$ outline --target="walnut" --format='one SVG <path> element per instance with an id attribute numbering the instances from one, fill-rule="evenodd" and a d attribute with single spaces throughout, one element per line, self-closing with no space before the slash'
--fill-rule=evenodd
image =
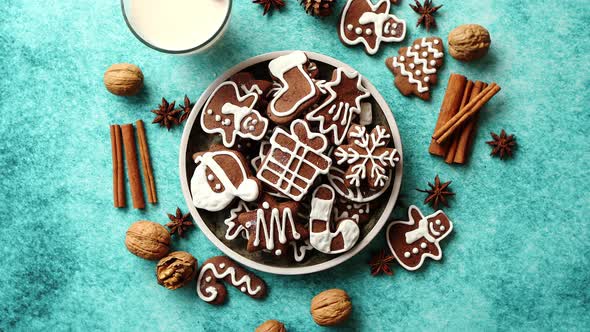
<path id="1" fill-rule="evenodd" d="M 491 43 L 490 35 L 487 29 L 482 26 L 475 24 L 467 24 L 465 25 L 460 25 L 449 33 L 448 38 L 449 52 L 456 59 L 464 61 L 471 61 L 482 57 L 487 53 Z"/>
<path id="2" fill-rule="evenodd" d="M 330 289 L 320 293 L 313 298 L 311 302 L 311 313 L 314 320 L 318 325 L 327 326 L 336 325 L 341 323 L 348 319 L 352 311 L 352 304 L 348 295 L 346 292 L 340 289 Z"/>
<path id="3" fill-rule="evenodd" d="M 157 264 L 156 271 L 157 280 L 159 284 L 171 290 L 174 290 L 184 286 L 190 282 L 195 276 L 197 269 L 197 261 L 190 253 L 182 251 L 176 251 L 161 259 Z"/>
<path id="4" fill-rule="evenodd" d="M 168 230 L 161 225 L 150 221 L 140 220 L 131 225 L 127 231 L 126 235 L 125 244 L 128 250 L 135 255 L 142 258 L 150 260 L 156 260 L 165 256 L 169 252 L 170 236 Z"/>
<path id="5" fill-rule="evenodd" d="M 116 95 L 123 96 L 131 96 L 136 94 L 143 88 L 143 74 L 140 68 L 133 64 L 122 63 L 118 64 L 115 64 L 108 68 L 104 74 L 103 81 L 108 91 Z"/>
<path id="6" fill-rule="evenodd" d="M 286 328 L 285 328 L 284 324 L 276 320 L 268 320 L 262 324 L 258 327 L 256 328 L 255 332 L 286 332 Z"/>

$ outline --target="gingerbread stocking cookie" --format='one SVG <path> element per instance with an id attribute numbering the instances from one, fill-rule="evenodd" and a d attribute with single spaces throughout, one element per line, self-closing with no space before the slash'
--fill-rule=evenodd
<path id="1" fill-rule="evenodd" d="M 339 145 L 344 141 L 354 116 L 357 116 L 361 111 L 361 100 L 371 95 L 362 83 L 362 77 L 358 72 L 349 70 L 342 68 L 337 68 L 332 75 L 332 80 L 322 85 L 330 96 L 323 103 L 306 115 L 306 120 L 319 122 L 319 131 L 327 136 L 330 141 Z"/>
<path id="2" fill-rule="evenodd" d="M 193 157 L 197 166 L 191 179 L 191 192 L 194 206 L 210 211 L 219 211 L 227 206 L 237 197 L 247 202 L 255 201 L 259 196 L 261 184 L 250 172 L 245 159 L 238 151 L 231 150 L 219 145 L 212 145 L 209 151 L 199 152 L 193 155 Z"/>
<path id="3" fill-rule="evenodd" d="M 337 220 L 335 224 L 335 232 L 331 231 L 332 215 L 332 210 L 335 198 L 335 192 L 330 186 L 325 184 L 320 186 L 314 191 L 311 204 L 309 241 L 312 246 L 319 251 L 328 254 L 339 254 L 347 251 L 355 245 L 360 235 L 360 230 L 357 224 L 354 220 L 348 218 Z"/>
<path id="4" fill-rule="evenodd" d="M 207 133 L 221 135 L 223 144 L 227 147 L 233 147 L 237 136 L 254 140 L 259 140 L 263 138 L 268 128 L 268 120 L 253 108 L 259 98 L 256 92 L 243 93 L 235 82 L 230 81 L 221 83 L 213 92 L 206 103 L 201 114 L 201 128 Z"/>
<path id="5" fill-rule="evenodd" d="M 390 172 L 400 160 L 400 156 L 396 149 L 387 146 L 391 138 L 389 131 L 384 126 L 378 125 L 369 133 L 366 132 L 366 127 L 354 124 L 348 134 L 348 145 L 342 145 L 337 148 L 334 153 L 338 165 L 347 164 L 348 168 L 345 175 L 346 185 L 360 187 L 364 181 L 372 190 L 378 190 L 385 187 L 389 182 Z"/>
<path id="6" fill-rule="evenodd" d="M 258 171 L 257 176 L 261 181 L 275 188 L 282 193 L 296 201 L 300 201 L 307 192 L 319 174 L 327 174 L 332 160 L 323 154 L 327 147 L 327 140 L 323 134 L 311 132 L 307 123 L 302 120 L 296 120 L 291 123 L 290 133 L 281 128 L 277 128 L 270 139 L 271 147 L 269 152 Z"/>
<path id="7" fill-rule="evenodd" d="M 437 70 L 442 66 L 444 57 L 442 41 L 439 37 L 417 38 L 410 47 L 402 47 L 398 52 L 400 56 L 391 57 L 386 59 L 386 65 L 391 70 L 395 77 L 395 85 L 402 94 L 406 96 L 413 94 L 424 100 L 429 100 L 431 95 L 430 89 L 437 81 Z"/>
<path id="8" fill-rule="evenodd" d="M 308 235 L 306 228 L 295 221 L 297 215 L 298 203 L 290 201 L 281 203 L 276 202 L 270 195 L 264 195 L 259 202 L 258 208 L 251 211 L 241 213 L 238 217 L 238 222 L 248 231 L 248 241 L 247 250 L 251 252 L 262 250 L 266 250 L 271 252 L 277 256 L 283 255 L 286 251 L 288 243 L 292 241 L 305 239 Z"/>
<path id="9" fill-rule="evenodd" d="M 348 0 L 343 8 L 340 19 L 339 30 L 339 35 L 342 42 L 349 47 L 361 43 L 365 46 L 365 52 L 373 56 L 379 49 L 381 42 L 400 42 L 405 38 L 406 28 L 406 22 L 398 18 L 394 15 L 390 14 L 390 0 L 380 0 L 377 4 L 373 4 L 372 0 Z"/>
<path id="10" fill-rule="evenodd" d="M 293 120 L 303 111 L 314 105 L 320 96 L 320 92 L 304 67 L 308 64 L 308 59 L 304 52 L 298 51 L 276 58 L 269 63 L 269 69 L 272 76 L 280 82 L 281 88 L 275 92 L 273 97 L 268 106 L 267 113 L 270 119 L 278 124 L 286 124 Z"/>
<path id="11" fill-rule="evenodd" d="M 419 269 L 426 258 L 431 258 L 439 261 L 442 257 L 442 252 L 439 242 L 451 233 L 453 225 L 443 211 L 439 211 L 425 217 L 417 207 L 412 205 L 409 209 L 408 213 L 409 221 L 394 221 L 387 227 L 386 234 L 389 247 L 392 253 L 401 266 L 408 270 L 413 271 Z"/>
<path id="12" fill-rule="evenodd" d="M 225 302 L 227 295 L 227 289 L 221 282 L 222 280 L 236 288 L 251 297 L 257 299 L 264 298 L 267 293 L 267 288 L 265 282 L 254 274 L 243 268 L 226 256 L 218 256 L 207 259 L 200 268 L 197 280 L 197 295 L 204 301 L 210 304 L 219 305 Z"/>

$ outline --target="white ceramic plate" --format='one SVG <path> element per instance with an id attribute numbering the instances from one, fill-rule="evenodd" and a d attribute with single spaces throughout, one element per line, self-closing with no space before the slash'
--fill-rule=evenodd
<path id="1" fill-rule="evenodd" d="M 374 122 L 387 123 L 392 134 L 393 143 L 402 158 L 395 168 L 394 177 L 390 189 L 380 197 L 376 199 L 378 207 L 373 209 L 369 222 L 360 227 L 362 235 L 358 242 L 352 249 L 345 253 L 337 255 L 325 255 L 315 251 L 311 252 L 312 257 L 299 263 L 289 260 L 272 258 L 262 253 L 250 253 L 245 250 L 245 244 L 237 240 L 228 241 L 224 238 L 225 228 L 223 221 L 229 214 L 229 210 L 233 205 L 223 211 L 215 213 L 196 209 L 192 203 L 192 199 L 189 183 L 195 166 L 191 157 L 194 152 L 206 150 L 211 143 L 220 141 L 216 135 L 208 135 L 203 132 L 199 125 L 197 118 L 208 97 L 217 86 L 235 74 L 242 71 L 261 71 L 269 61 L 279 56 L 287 54 L 293 51 L 281 51 L 261 55 L 246 60 L 230 69 L 213 82 L 204 92 L 195 105 L 185 126 L 180 144 L 179 159 L 180 179 L 183 193 L 191 214 L 199 227 L 209 240 L 224 253 L 239 263 L 254 269 L 270 273 L 288 275 L 305 274 L 317 272 L 331 268 L 340 264 L 354 256 L 369 244 L 381 230 L 390 216 L 398 196 L 401 184 L 403 171 L 403 157 L 401 140 L 395 120 L 389 107 L 379 92 L 367 79 L 363 77 L 363 84 L 371 93 L 370 100 L 373 104 L 373 116 Z M 305 52 L 310 60 L 316 63 L 320 69 L 342 67 L 355 70 L 349 66 L 333 58 L 313 52 Z M 324 70 L 320 73 L 328 80 L 331 75 L 331 71 Z"/>

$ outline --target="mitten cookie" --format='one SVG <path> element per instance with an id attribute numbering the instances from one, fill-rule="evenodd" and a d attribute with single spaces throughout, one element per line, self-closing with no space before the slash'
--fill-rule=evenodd
<path id="1" fill-rule="evenodd" d="M 421 267 L 426 258 L 431 258 L 439 261 L 442 257 L 442 252 L 439 242 L 447 236 L 452 231 L 453 225 L 443 211 L 439 211 L 425 217 L 417 207 L 412 205 L 409 209 L 408 213 L 409 221 L 393 221 L 387 228 L 386 234 L 389 247 L 392 253 L 401 266 L 408 270 L 413 271 Z"/>
<path id="2" fill-rule="evenodd" d="M 264 195 L 259 202 L 258 208 L 252 211 L 241 213 L 238 217 L 238 222 L 248 231 L 248 241 L 247 250 L 251 252 L 262 250 L 267 250 L 278 256 L 283 255 L 289 242 L 297 240 L 304 240 L 308 235 L 306 228 L 295 221 L 297 215 L 298 203 L 291 201 L 280 203 L 276 201 L 269 195 Z"/>
<path id="3" fill-rule="evenodd" d="M 389 131 L 384 126 L 378 125 L 369 133 L 366 132 L 366 127 L 354 124 L 348 133 L 348 145 L 341 145 L 333 152 L 338 165 L 347 164 L 348 166 L 345 177 L 347 186 L 360 187 L 364 181 L 372 190 L 378 190 L 386 186 L 389 182 L 390 170 L 400 161 L 400 156 L 396 149 L 387 146 L 391 138 Z"/>
<path id="4" fill-rule="evenodd" d="M 319 131 L 323 134 L 332 142 L 339 145 L 343 142 L 350 127 L 353 117 L 357 116 L 361 111 L 361 100 L 371 95 L 362 83 L 362 77 L 358 72 L 349 70 L 342 68 L 337 68 L 332 75 L 332 80 L 322 85 L 330 96 L 323 103 L 306 115 L 306 119 L 309 121 L 319 122 Z"/>
<path id="5" fill-rule="evenodd" d="M 406 21 L 398 18 L 394 15 L 390 14 L 390 0 L 380 0 L 377 4 L 373 4 L 371 0 L 348 0 L 343 8 L 340 19 L 339 30 L 340 41 L 349 47 L 361 43 L 365 46 L 365 52 L 371 55 L 376 54 L 379 49 L 381 42 L 400 42 L 405 38 L 406 28 Z"/>
<path id="6" fill-rule="evenodd" d="M 263 138 L 268 128 L 268 120 L 257 111 L 253 109 L 259 97 L 257 93 L 253 92 L 245 93 L 240 90 L 235 82 L 229 81 L 221 84 L 213 91 L 206 103 L 201 114 L 201 128 L 207 133 L 221 135 L 223 144 L 227 147 L 231 147 L 235 144 L 236 136 L 255 140 L 259 140 Z"/>
<path id="7" fill-rule="evenodd" d="M 227 296 L 227 289 L 221 282 L 221 280 L 225 281 L 249 296 L 256 299 L 264 298 L 267 293 L 267 288 L 264 281 L 249 271 L 239 266 L 236 262 L 225 256 L 217 256 L 207 259 L 200 268 L 197 280 L 197 295 L 204 301 L 210 304 L 219 305 L 224 303 Z"/>
<path id="8" fill-rule="evenodd" d="M 228 149 L 216 144 L 211 146 L 209 151 L 195 153 L 193 157 L 197 166 L 191 179 L 191 192 L 194 206 L 210 211 L 220 211 L 231 203 L 236 196 L 243 200 L 248 202 L 255 201 L 259 196 L 261 184 L 251 173 L 247 166 L 247 162 L 240 152 Z"/>
<path id="9" fill-rule="evenodd" d="M 323 184 L 314 191 L 311 203 L 309 243 L 316 249 L 321 252 L 328 254 L 339 254 L 347 251 L 355 245 L 360 235 L 360 230 L 356 222 L 348 218 L 337 220 L 335 224 L 335 231 L 331 232 L 332 214 L 332 210 L 336 196 L 334 191 L 329 185 Z"/>
<path id="10" fill-rule="evenodd" d="M 270 140 L 271 148 L 258 171 L 257 176 L 261 181 L 275 188 L 280 192 L 296 201 L 300 201 L 307 192 L 319 174 L 327 174 L 332 160 L 323 154 L 327 147 L 327 140 L 324 135 L 311 132 L 307 123 L 302 120 L 296 120 L 291 123 L 290 133 L 281 128 L 276 128 Z"/>
<path id="11" fill-rule="evenodd" d="M 442 66 L 444 57 L 442 41 L 439 37 L 417 38 L 410 47 L 402 47 L 398 52 L 400 56 L 391 57 L 386 59 L 386 65 L 391 70 L 395 77 L 395 85 L 402 94 L 406 96 L 413 94 L 424 100 L 429 100 L 431 95 L 430 90 L 431 85 L 437 84 L 437 69 Z"/>
<path id="12" fill-rule="evenodd" d="M 320 92 L 317 88 L 309 74 L 304 67 L 308 64 L 308 59 L 304 52 L 298 51 L 276 58 L 269 63 L 269 69 L 272 76 L 280 82 L 281 88 L 275 92 L 273 97 L 268 106 L 267 113 L 270 119 L 276 123 L 281 124 L 285 124 L 290 122 L 294 119 L 303 111 L 314 105 L 320 96 Z"/>

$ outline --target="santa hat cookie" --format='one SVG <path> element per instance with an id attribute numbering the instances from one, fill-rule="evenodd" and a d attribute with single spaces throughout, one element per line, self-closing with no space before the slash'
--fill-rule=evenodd
<path id="1" fill-rule="evenodd" d="M 251 173 L 247 166 L 247 162 L 241 153 L 233 150 L 227 149 L 220 145 L 212 145 L 209 151 L 201 152 L 192 155 L 197 166 L 192 176 L 190 185 L 193 203 L 195 207 L 204 209 L 210 211 L 220 211 L 226 207 L 237 197 L 245 201 L 250 202 L 254 201 L 259 197 L 261 184 Z"/>

